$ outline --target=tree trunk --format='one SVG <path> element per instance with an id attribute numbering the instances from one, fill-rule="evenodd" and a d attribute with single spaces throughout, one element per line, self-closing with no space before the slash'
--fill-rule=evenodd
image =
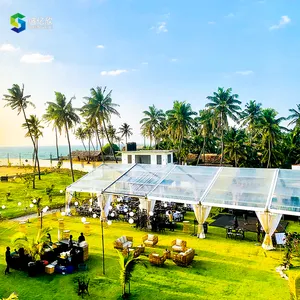
<path id="1" fill-rule="evenodd" d="M 35 143 L 30 129 L 27 119 L 24 107 L 22 106 L 21 106 L 25 120 L 28 131 L 34 148 L 34 152 L 35 150 Z M 33 177 L 34 175 L 33 182 L 34 182 L 33 185 L 35 189 L 35 177 L 36 167 L 34 164 Z"/>
<path id="2" fill-rule="evenodd" d="M 55 131 L 56 145 L 57 159 L 58 161 L 59 159 L 59 154 L 58 141 L 58 137 L 57 128 L 55 125 Z"/>
<path id="3" fill-rule="evenodd" d="M 235 151 L 235 167 L 237 167 L 237 155 Z"/>
<path id="4" fill-rule="evenodd" d="M 39 180 L 41 180 L 41 176 L 40 167 L 38 155 L 38 142 L 37 138 L 35 142 L 36 152 L 36 158 L 38 170 L 38 176 Z"/>
<path id="5" fill-rule="evenodd" d="M 75 182 L 75 180 L 73 166 L 72 158 L 71 153 L 71 147 L 69 135 L 67 122 L 65 122 L 65 127 L 68 143 L 69 153 L 70 165 L 71 171 L 72 181 Z"/>
<path id="6" fill-rule="evenodd" d="M 88 162 L 87 162 L 89 165 L 90 161 L 90 150 L 91 138 L 89 135 L 88 147 L 89 151 L 88 149 Z"/>
<path id="7" fill-rule="evenodd" d="M 223 121 L 223 116 L 221 112 L 221 152 L 220 165 L 222 165 L 223 161 L 224 147 L 223 134 L 224 136 Z"/>
<path id="8" fill-rule="evenodd" d="M 114 158 L 116 162 L 117 163 L 118 163 L 114 150 L 109 137 L 105 123 L 104 119 L 103 122 L 103 124 L 105 132 L 108 142 L 110 146 L 110 148 L 113 154 Z"/>
<path id="9" fill-rule="evenodd" d="M 196 165 L 198 166 L 202 153 L 204 153 L 205 149 L 206 137 L 204 137 L 203 146 L 198 157 Z"/>
<path id="10" fill-rule="evenodd" d="M 91 137 L 90 141 L 94 151 L 96 151 L 95 147 L 93 143 L 93 142 Z"/>
<path id="11" fill-rule="evenodd" d="M 125 134 L 125 140 L 127 146 L 127 134 Z"/>
<path id="12" fill-rule="evenodd" d="M 84 145 L 84 140 L 82 138 L 81 140 L 84 147 L 85 151 L 87 151 L 85 144 Z"/>
<path id="13" fill-rule="evenodd" d="M 104 155 L 104 154 L 102 150 L 102 146 L 99 135 L 98 130 L 98 128 L 96 128 L 96 134 L 98 141 L 101 153 L 103 164 L 105 162 Z"/>
<path id="14" fill-rule="evenodd" d="M 267 168 L 269 168 L 271 159 L 271 142 L 269 138 L 268 145 L 268 153 L 269 151 L 268 155 L 268 159 Z"/>

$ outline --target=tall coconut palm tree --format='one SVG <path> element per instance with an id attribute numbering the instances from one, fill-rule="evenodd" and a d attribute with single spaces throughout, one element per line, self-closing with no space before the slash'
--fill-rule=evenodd
<path id="1" fill-rule="evenodd" d="M 245 105 L 245 109 L 241 114 L 241 126 L 245 126 L 247 129 L 249 133 L 250 139 L 250 146 L 252 143 L 252 139 L 255 134 L 255 129 L 261 115 L 262 110 L 261 106 L 263 105 L 260 103 L 256 103 L 256 101 L 255 100 L 251 100 Z"/>
<path id="2" fill-rule="evenodd" d="M 291 116 L 290 114 L 287 118 L 287 120 L 291 120 L 288 125 L 288 126 L 293 125 L 295 125 L 295 128 L 300 129 L 300 104 L 296 104 L 297 108 L 298 109 L 289 109 L 289 112 L 291 112 Z"/>
<path id="3" fill-rule="evenodd" d="M 3 95 L 3 100 L 8 102 L 5 106 L 5 107 L 9 107 L 13 110 L 17 110 L 17 112 L 18 116 L 22 111 L 27 127 L 27 129 L 33 145 L 34 150 L 35 148 L 34 137 L 33 137 L 29 128 L 29 123 L 28 125 L 26 114 L 26 110 L 28 106 L 33 106 L 31 107 L 35 108 L 34 104 L 28 100 L 31 96 L 32 95 L 24 95 L 24 85 L 23 83 L 22 88 L 17 84 L 13 84 L 12 88 L 8 89 L 8 94 Z M 34 165 L 33 176 L 35 176 L 36 169 Z M 35 180 L 33 180 L 33 188 L 35 188 Z"/>
<path id="4" fill-rule="evenodd" d="M 63 127 L 66 134 L 68 142 L 69 154 L 70 163 L 72 180 L 75 181 L 73 166 L 72 157 L 71 152 L 72 154 L 70 139 L 69 134 L 69 130 L 73 128 L 76 124 L 80 122 L 80 119 L 72 105 L 72 102 L 75 98 L 75 96 L 73 97 L 68 101 L 66 99 L 65 95 L 59 92 L 55 92 L 56 102 L 47 102 L 48 106 L 51 106 L 53 111 L 54 123 L 55 121 L 57 125 L 61 126 L 60 129 L 61 131 Z"/>
<path id="5" fill-rule="evenodd" d="M 132 134 L 132 129 L 129 124 L 125 123 L 123 123 L 119 128 L 119 134 L 121 134 L 121 138 L 125 137 L 125 143 L 127 146 L 127 140 L 133 133 Z"/>
<path id="6" fill-rule="evenodd" d="M 163 111 L 164 110 L 158 109 L 153 105 L 149 107 L 149 111 L 146 110 L 142 113 L 146 116 L 142 119 L 141 118 L 140 124 L 142 124 L 141 129 L 144 134 L 150 139 L 150 148 L 152 145 L 152 139 L 156 139 L 155 134 L 155 130 L 159 125 L 165 119 L 165 115 Z"/>
<path id="7" fill-rule="evenodd" d="M 247 159 L 246 140 L 246 135 L 244 130 L 234 128 L 230 128 L 226 133 L 225 131 L 224 140 L 224 153 L 228 155 L 229 162 L 230 161 L 234 161 L 234 165 L 236 168 L 239 164 L 241 160 L 245 160 Z"/>
<path id="8" fill-rule="evenodd" d="M 228 128 L 228 118 L 231 118 L 232 120 L 237 122 L 240 115 L 241 106 L 240 108 L 241 101 L 238 100 L 238 94 L 232 94 L 232 88 L 225 89 L 219 87 L 217 91 L 213 93 L 213 96 L 208 96 L 207 99 L 211 101 L 205 105 L 213 111 L 216 120 L 217 128 L 219 129 L 221 137 L 221 155 L 220 164 L 222 164 L 224 157 L 224 130 Z"/>
<path id="9" fill-rule="evenodd" d="M 262 110 L 261 116 L 257 125 L 258 130 L 258 134 L 261 139 L 262 148 L 267 150 L 264 155 L 262 159 L 265 162 L 267 162 L 267 168 L 271 167 L 271 157 L 273 153 L 274 147 L 280 138 L 281 130 L 288 130 L 279 124 L 286 119 L 284 117 L 276 118 L 277 113 L 274 109 L 268 108 Z"/>
<path id="10" fill-rule="evenodd" d="M 181 154 L 183 143 L 183 139 L 188 136 L 194 124 L 193 116 L 197 114 L 197 113 L 193 111 L 190 104 L 185 102 L 174 101 L 173 105 L 173 109 L 166 111 L 168 126 L 169 133 L 174 141 L 177 145 L 178 151 L 179 164 L 181 161 Z"/>
<path id="11" fill-rule="evenodd" d="M 108 136 L 109 136 L 112 143 L 113 144 L 116 138 L 116 135 L 117 131 L 115 127 L 111 124 L 110 123 L 107 127 Z"/>
<path id="12" fill-rule="evenodd" d="M 112 95 L 112 89 L 106 94 L 106 87 L 102 88 L 97 86 L 96 89 L 92 87 L 90 91 L 92 96 L 88 97 L 83 97 L 86 101 L 82 109 L 82 114 L 87 117 L 96 122 L 98 131 L 103 125 L 104 131 L 107 139 L 110 146 L 111 152 L 113 153 L 116 163 L 118 162 L 114 151 L 112 145 L 110 138 L 107 131 L 106 122 L 110 123 L 110 119 L 112 115 L 120 116 L 119 112 L 116 109 L 119 105 L 112 102 L 111 93 Z M 101 145 L 100 139 L 98 139 L 99 145 Z M 97 132 L 98 136 L 99 138 L 99 134 Z"/>
<path id="13" fill-rule="evenodd" d="M 83 123 L 83 129 L 87 139 L 88 139 L 88 162 L 87 162 L 89 165 L 90 161 L 90 149 L 91 143 L 94 149 L 95 152 L 95 148 L 93 144 L 92 143 L 93 129 L 91 125 L 90 123 L 89 125 L 89 121 L 88 123 L 87 121 Z"/>
<path id="14" fill-rule="evenodd" d="M 61 136 L 61 129 L 63 128 L 63 124 L 58 123 L 62 120 L 56 118 L 55 112 L 56 113 L 55 109 L 56 108 L 51 105 L 48 105 L 46 109 L 46 113 L 43 115 L 43 119 L 49 124 L 53 123 L 52 124 L 53 128 L 55 132 L 55 140 L 56 148 L 57 160 L 59 160 L 59 155 L 58 138 L 58 132 Z"/>
<path id="15" fill-rule="evenodd" d="M 198 165 L 202 153 L 204 158 L 203 161 L 205 164 L 205 156 L 206 142 L 208 137 L 211 136 L 213 130 L 213 126 L 214 116 L 211 110 L 205 109 L 199 111 L 199 116 L 195 118 L 195 120 L 198 126 L 198 130 L 201 135 L 202 135 L 203 139 L 203 146 L 197 160 L 197 165 Z"/>
<path id="16" fill-rule="evenodd" d="M 75 132 L 75 136 L 76 138 L 81 140 L 82 143 L 85 150 L 86 151 L 87 151 L 86 147 L 84 143 L 84 139 L 85 140 L 87 136 L 86 137 L 86 132 L 83 127 L 81 127 L 81 126 L 77 128 Z"/>
<path id="17" fill-rule="evenodd" d="M 38 156 L 38 144 L 39 138 L 43 136 L 43 132 L 42 131 L 44 128 L 41 124 L 42 121 L 38 119 L 36 115 L 30 115 L 26 123 L 23 123 L 22 126 L 23 128 L 28 130 L 25 136 L 27 137 L 31 137 L 29 136 L 32 135 L 34 139 L 35 149 L 34 148 L 35 165 L 37 165 L 38 169 L 38 176 L 39 180 L 41 179 L 40 168 L 40 166 Z"/>

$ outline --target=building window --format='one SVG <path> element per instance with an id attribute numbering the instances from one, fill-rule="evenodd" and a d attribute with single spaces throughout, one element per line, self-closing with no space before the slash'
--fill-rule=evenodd
<path id="1" fill-rule="evenodd" d="M 128 164 L 132 164 L 132 155 L 128 155 Z"/>
<path id="2" fill-rule="evenodd" d="M 156 163 L 159 164 L 157 165 L 162 164 L 162 155 L 157 155 L 156 158 Z"/>
<path id="3" fill-rule="evenodd" d="M 171 154 L 168 154 L 168 163 L 171 163 Z"/>

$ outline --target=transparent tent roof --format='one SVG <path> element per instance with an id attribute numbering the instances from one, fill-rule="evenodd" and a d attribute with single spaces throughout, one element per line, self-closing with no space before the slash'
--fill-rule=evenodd
<path id="1" fill-rule="evenodd" d="M 182 202 L 196 203 L 200 201 L 207 188 L 208 188 L 212 180 L 220 168 L 215 167 L 205 167 L 181 166 L 176 165 L 155 189 L 149 194 L 148 199 L 157 199 L 165 201 Z"/>
<path id="2" fill-rule="evenodd" d="M 100 193 L 110 184 L 131 168 L 133 167 L 132 165 L 120 164 L 102 164 L 69 186 L 67 188 L 67 192 L 75 191 L 82 192 L 96 193 Z"/>
<path id="3" fill-rule="evenodd" d="M 248 209 L 263 210 L 265 209 L 276 171 L 275 169 L 261 169 L 239 168 L 222 168 L 222 169 L 213 185 L 203 201 L 204 202 L 213 206 L 235 208 L 233 207 L 238 207 L 241 209 Z"/>
<path id="4" fill-rule="evenodd" d="M 283 214 L 289 214 L 300 215 L 300 170 L 279 170 L 278 176 L 275 188 L 270 207 L 270 211 L 282 211 Z"/>
<path id="5" fill-rule="evenodd" d="M 200 202 L 206 205 L 239 209 L 263 211 L 267 209 L 273 212 L 288 214 L 300 215 L 300 170 L 289 170 L 242 168 L 213 167 L 169 165 L 152 165 L 138 164 L 134 165 L 114 164 L 103 164 L 68 187 L 66 191 L 78 191 L 96 193 L 104 193 L 142 197 L 147 197 L 148 199 L 172 202 L 196 203 Z"/>
<path id="6" fill-rule="evenodd" d="M 106 193 L 131 195 L 144 197 L 148 195 L 150 191 L 154 189 L 163 179 L 172 168 L 175 166 L 170 164 L 163 166 L 159 165 L 141 164 L 137 164 L 131 169 L 127 172 L 122 175 L 118 180 L 106 188 L 105 191 Z"/>

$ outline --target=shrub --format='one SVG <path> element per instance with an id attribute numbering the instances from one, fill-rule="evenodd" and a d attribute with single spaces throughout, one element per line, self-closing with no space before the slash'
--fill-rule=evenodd
<path id="1" fill-rule="evenodd" d="M 111 154 L 110 146 L 109 143 L 104 146 L 102 148 L 104 154 L 107 155 Z M 112 144 L 112 146 L 115 152 L 120 150 L 118 146 L 116 144 Z"/>

